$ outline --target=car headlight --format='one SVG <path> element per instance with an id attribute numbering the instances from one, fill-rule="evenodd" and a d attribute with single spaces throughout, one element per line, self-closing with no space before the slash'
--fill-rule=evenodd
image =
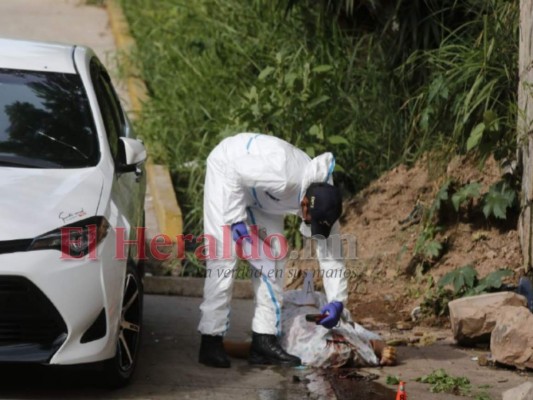
<path id="1" fill-rule="evenodd" d="M 96 248 L 101 241 L 106 237 L 109 229 L 109 223 L 103 216 L 95 216 L 62 227 L 35 238 L 32 242 L 28 250 L 44 250 L 53 249 L 61 251 L 63 254 L 60 258 L 80 258 L 90 254 L 92 258 L 96 258 Z"/>

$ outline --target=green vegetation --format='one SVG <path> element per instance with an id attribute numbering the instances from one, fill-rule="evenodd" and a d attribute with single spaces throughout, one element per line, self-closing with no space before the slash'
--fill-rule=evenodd
<path id="1" fill-rule="evenodd" d="M 488 192 L 484 196 L 483 213 L 486 219 L 492 216 L 498 219 L 507 219 L 507 210 L 516 205 L 516 192 L 506 181 L 502 180 L 491 186 Z"/>
<path id="2" fill-rule="evenodd" d="M 452 213 L 450 205 L 453 206 L 453 211 L 458 214 L 463 211 L 471 214 L 481 210 L 486 220 L 490 220 L 493 217 L 500 220 L 507 220 L 509 215 L 508 211 L 517 211 L 517 202 L 516 204 L 518 188 L 515 182 L 511 181 L 511 177 L 506 176 L 491 186 L 487 192 L 481 193 L 481 184 L 477 182 L 473 182 L 458 186 L 456 182 L 452 180 L 447 180 L 441 187 L 437 193 L 432 205 L 428 211 L 425 219 L 426 225 L 439 223 Z M 445 209 L 448 215 L 442 215 Z M 474 200 L 479 200 L 475 205 Z"/>
<path id="3" fill-rule="evenodd" d="M 479 280 L 476 269 L 469 264 L 456 269 L 444 275 L 438 282 L 436 287 L 432 287 L 425 295 L 421 307 L 423 313 L 439 316 L 447 315 L 449 301 L 462 297 L 476 295 L 501 288 L 503 278 L 513 275 L 513 271 L 506 269 L 500 269 L 492 272 Z M 450 285 L 452 289 L 446 289 Z"/>
<path id="4" fill-rule="evenodd" d="M 303 149 L 311 156 L 327 150 L 333 152 L 337 159 L 335 178 L 348 194 L 359 190 L 384 170 L 399 162 L 412 162 L 426 150 L 436 150 L 445 157 L 468 152 L 482 161 L 491 153 L 498 158 L 514 157 L 515 139 L 519 0 L 462 1 L 406 0 L 365 2 L 353 0 L 245 0 L 200 0 L 189 2 L 174 0 L 127 0 L 123 5 L 138 46 L 134 57 L 138 62 L 151 97 L 136 128 L 148 144 L 152 159 L 169 164 L 185 218 L 185 231 L 196 234 L 201 231 L 204 161 L 210 150 L 224 137 L 242 131 L 262 132 L 282 137 Z M 497 187 L 487 197 L 487 214 L 500 218 L 510 200 L 507 188 Z M 441 251 L 433 230 L 427 231 L 418 248 L 425 257 L 433 257 Z M 460 206 L 474 196 L 473 187 L 452 201 Z"/>
<path id="5" fill-rule="evenodd" d="M 482 186 L 478 181 L 460 185 L 452 179 L 446 180 L 437 193 L 430 207 L 422 210 L 422 227 L 419 233 L 414 247 L 412 265 L 409 273 L 414 272 L 418 267 L 423 272 L 430 268 L 446 251 L 446 238 L 442 233 L 446 231 L 445 226 L 452 219 L 458 220 L 463 217 L 470 221 L 484 219 L 487 225 L 497 225 L 507 221 L 511 225 L 513 220 L 518 214 L 517 194 L 518 190 L 516 182 L 507 175 L 491 186 L 488 191 L 482 193 Z M 432 296 L 442 297 L 442 293 L 431 293 Z"/>
<path id="6" fill-rule="evenodd" d="M 494 271 L 482 279 L 478 279 L 477 272 L 472 265 L 468 264 L 444 275 L 438 283 L 438 286 L 443 287 L 451 284 L 453 288 L 453 295 L 456 297 L 470 296 L 479 294 L 491 289 L 499 289 L 502 284 L 502 278 L 513 274 L 512 270 L 502 269 Z"/>
<path id="7" fill-rule="evenodd" d="M 400 379 L 399 376 L 393 375 L 387 375 L 386 380 L 386 384 L 389 385 L 397 385 L 400 383 Z"/>
<path id="8" fill-rule="evenodd" d="M 451 200 L 454 208 L 456 212 L 460 210 L 460 206 L 472 199 L 479 198 L 481 185 L 476 182 L 472 182 L 474 183 L 467 184 L 461 187 L 452 195 Z"/>
<path id="9" fill-rule="evenodd" d="M 474 400 L 489 400 L 492 398 L 484 391 L 476 393 L 471 393 L 474 391 L 468 378 L 464 377 L 455 377 L 447 374 L 447 372 L 443 369 L 438 369 L 427 375 L 417 378 L 416 381 L 423 383 L 430 384 L 430 391 L 434 393 L 450 393 L 459 396 L 466 396 L 474 398 Z M 477 386 L 480 389 L 486 389 L 490 387 L 490 385 Z"/>
<path id="10" fill-rule="evenodd" d="M 457 395 L 467 395 L 470 393 L 471 387 L 469 379 L 465 377 L 456 377 L 448 375 L 444 369 L 438 369 L 427 375 L 425 375 L 416 379 L 418 382 L 430 384 L 430 391 L 434 393 L 451 393 Z"/>

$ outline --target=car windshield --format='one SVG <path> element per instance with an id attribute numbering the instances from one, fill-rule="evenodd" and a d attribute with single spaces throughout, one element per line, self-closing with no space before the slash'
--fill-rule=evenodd
<path id="1" fill-rule="evenodd" d="M 74 74 L 0 69 L 0 167 L 5 166 L 43 168 L 79 168 L 97 165 L 99 158 L 98 139 L 88 99 L 80 77 Z"/>

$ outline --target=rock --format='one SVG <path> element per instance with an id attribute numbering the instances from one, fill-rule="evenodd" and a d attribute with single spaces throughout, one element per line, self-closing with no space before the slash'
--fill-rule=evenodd
<path id="1" fill-rule="evenodd" d="M 413 327 L 412 323 L 408 322 L 406 322 L 400 321 L 396 323 L 396 328 L 399 330 L 411 330 Z"/>
<path id="2" fill-rule="evenodd" d="M 492 355 L 495 361 L 504 364 L 514 366 L 520 369 L 533 368 L 533 332 L 531 328 L 533 325 L 533 315 L 526 307 L 517 307 L 507 306 L 502 308 L 499 316 L 496 321 L 496 325 L 492 333 L 490 344 Z"/>
<path id="3" fill-rule="evenodd" d="M 431 345 L 436 342 L 437 339 L 436 338 L 433 334 L 429 333 L 425 333 L 420 339 L 419 344 L 421 346 L 427 346 Z"/>
<path id="4" fill-rule="evenodd" d="M 477 361 L 479 366 L 488 366 L 490 363 L 488 357 L 484 355 L 482 355 L 478 357 Z"/>
<path id="5" fill-rule="evenodd" d="M 525 307 L 526 301 L 524 297 L 513 292 L 497 292 L 499 293 L 482 294 L 482 295 L 466 297 L 451 301 L 448 306 L 450 313 L 451 328 L 455 339 L 459 344 L 470 344 L 483 342 L 488 343 L 501 309 L 505 306 L 523 307 L 527 311 Z"/>
<path id="6" fill-rule="evenodd" d="M 533 400 L 533 382 L 526 382 L 518 386 L 503 392 L 502 400 Z"/>

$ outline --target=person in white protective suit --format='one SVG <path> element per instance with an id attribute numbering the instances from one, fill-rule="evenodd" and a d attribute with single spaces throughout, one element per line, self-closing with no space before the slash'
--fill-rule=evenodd
<path id="1" fill-rule="evenodd" d="M 250 235 L 249 226 L 256 226 L 263 235 L 283 234 L 284 216 L 288 214 L 298 214 L 303 220 L 300 230 L 303 235 L 317 240 L 317 255 L 323 277 L 325 293 L 328 302 L 320 311 L 328 316 L 319 323 L 329 329 L 337 325 L 347 299 L 347 282 L 342 258 L 336 255 L 330 240 L 326 239 L 331 235 L 339 235 L 338 219 L 342 212 L 342 200 L 340 190 L 333 185 L 332 174 L 335 163 L 332 153 L 325 153 L 312 159 L 301 150 L 281 139 L 268 135 L 252 133 L 242 133 L 222 140 L 208 156 L 204 193 L 204 234 L 215 240 L 217 256 L 206 260 L 207 270 L 204 289 L 204 299 L 201 305 L 201 318 L 198 329 L 202 336 L 198 362 L 209 366 L 224 368 L 230 367 L 230 361 L 223 348 L 223 337 L 228 327 L 231 297 L 237 258 L 233 251 L 230 256 L 223 254 L 224 227 L 231 227 L 231 238 L 236 242 L 261 240 Z M 250 364 L 300 365 L 300 359 L 285 352 L 279 344 L 281 321 L 283 278 L 276 273 L 274 278 L 260 274 L 252 274 L 255 297 L 255 311 L 252 323 L 252 341 L 249 359 Z M 282 270 L 285 260 L 277 260 L 275 269 Z M 272 241 L 272 251 L 279 252 L 281 247 Z"/>

